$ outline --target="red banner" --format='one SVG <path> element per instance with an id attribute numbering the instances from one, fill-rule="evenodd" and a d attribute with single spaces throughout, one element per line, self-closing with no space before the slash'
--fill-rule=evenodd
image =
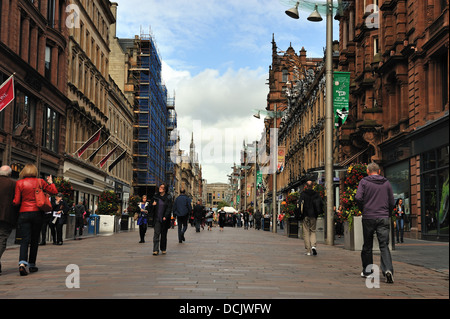
<path id="1" fill-rule="evenodd" d="M 109 152 L 100 162 L 100 165 L 102 169 L 104 165 L 105 165 L 108 160 L 113 154 L 116 150 L 117 150 L 118 146 L 117 144 L 116 147 Z"/>
<path id="2" fill-rule="evenodd" d="M 86 142 L 85 142 L 83 146 L 76 152 L 78 155 L 78 157 L 81 157 L 88 147 L 98 141 L 100 141 L 99 140 L 101 136 L 101 129 L 100 129 Z"/>
<path id="3" fill-rule="evenodd" d="M 0 87 L 0 112 L 10 103 L 14 100 L 15 96 L 14 89 L 14 81 L 13 74 L 9 79 L 4 82 Z"/>

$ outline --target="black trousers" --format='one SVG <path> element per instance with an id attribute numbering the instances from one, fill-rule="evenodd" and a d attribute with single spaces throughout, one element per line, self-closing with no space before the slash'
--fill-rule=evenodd
<path id="1" fill-rule="evenodd" d="M 78 229 L 79 236 L 81 236 L 83 235 L 84 220 L 83 217 L 76 217 L 75 221 L 75 225 L 74 236 L 75 238 L 77 233 L 77 227 Z"/>
<path id="2" fill-rule="evenodd" d="M 144 241 L 145 239 L 145 235 L 148 227 L 147 223 L 145 223 L 140 225 L 139 226 L 139 232 L 141 241 Z"/>
<path id="3" fill-rule="evenodd" d="M 394 273 L 393 269 L 392 260 L 389 248 L 389 241 L 390 225 L 389 218 L 379 218 L 377 219 L 362 219 L 364 243 L 362 248 L 361 255 L 363 270 L 366 273 L 367 266 L 373 265 L 373 241 L 374 233 L 376 233 L 378 239 L 381 256 L 381 268 L 383 275 L 389 270 L 392 274 Z"/>
<path id="4" fill-rule="evenodd" d="M 37 257 L 39 240 L 42 225 L 43 221 L 43 212 L 20 212 L 18 220 L 18 227 L 19 235 L 22 239 L 20 244 L 19 265 L 23 264 L 31 266 L 35 266 Z"/>
<path id="5" fill-rule="evenodd" d="M 54 224 L 53 222 L 55 218 L 53 217 L 52 216 L 52 220 L 49 225 L 53 238 L 53 242 L 56 243 L 62 243 L 63 241 L 63 237 L 62 232 L 64 223 L 61 220 L 61 218 L 57 218 Z"/>
<path id="6" fill-rule="evenodd" d="M 167 235 L 169 226 L 170 224 L 166 222 L 168 221 L 163 221 L 155 220 L 154 225 L 153 247 L 153 252 L 166 251 L 167 249 Z"/>
<path id="7" fill-rule="evenodd" d="M 50 226 L 50 224 L 53 218 L 53 213 L 43 214 L 43 222 L 41 230 L 41 242 L 46 244 L 47 230 Z M 53 241 L 56 242 L 56 235 L 54 231 L 51 232 Z"/>

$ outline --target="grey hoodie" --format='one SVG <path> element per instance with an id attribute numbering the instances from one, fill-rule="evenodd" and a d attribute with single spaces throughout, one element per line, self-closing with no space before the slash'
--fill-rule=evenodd
<path id="1" fill-rule="evenodd" d="M 378 175 L 370 175 L 365 177 L 360 181 L 355 198 L 362 213 L 363 219 L 388 218 L 395 205 L 395 202 L 391 185 L 385 177 Z"/>

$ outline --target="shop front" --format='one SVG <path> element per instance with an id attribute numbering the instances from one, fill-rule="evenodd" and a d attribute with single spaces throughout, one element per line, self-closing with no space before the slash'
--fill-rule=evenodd
<path id="1" fill-rule="evenodd" d="M 395 200 L 402 198 L 407 216 L 407 221 L 405 225 L 405 237 L 409 237 L 430 240 L 449 241 L 449 235 L 449 130 L 449 117 L 447 115 L 415 130 L 411 133 L 400 135 L 396 138 L 382 144 L 384 174 L 392 184 Z"/>

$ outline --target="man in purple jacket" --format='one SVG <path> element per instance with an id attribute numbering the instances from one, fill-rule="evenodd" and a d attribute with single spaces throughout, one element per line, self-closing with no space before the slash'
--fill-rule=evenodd
<path id="1" fill-rule="evenodd" d="M 380 175 L 380 167 L 375 163 L 370 163 L 367 167 L 368 176 L 362 179 L 359 184 L 355 198 L 362 213 L 362 219 L 364 243 L 361 252 L 361 256 L 363 268 L 362 277 L 367 277 L 372 273 L 371 268 L 373 264 L 373 256 L 372 252 L 373 244 L 373 236 L 376 231 L 381 254 L 381 269 L 387 283 L 393 283 L 393 268 L 391 256 L 389 248 L 389 240 L 390 224 L 389 220 L 390 214 L 394 207 L 395 203 L 391 184 L 386 178 Z"/>

